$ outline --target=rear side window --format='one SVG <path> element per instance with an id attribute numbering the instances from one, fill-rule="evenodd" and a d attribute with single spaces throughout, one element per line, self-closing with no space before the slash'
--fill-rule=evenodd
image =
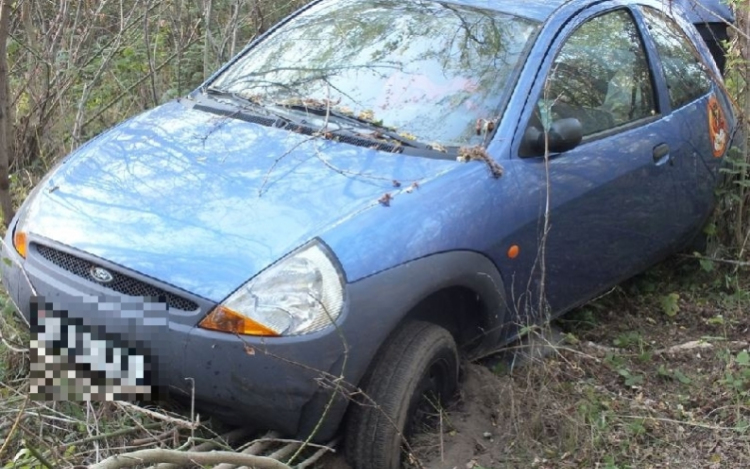
<path id="1" fill-rule="evenodd" d="M 708 93 L 711 88 L 711 80 L 700 60 L 697 51 L 689 39 L 676 22 L 659 11 L 648 7 L 643 7 L 644 16 L 658 53 L 661 59 L 662 66 L 669 92 L 670 101 L 672 108 L 678 108 Z"/>

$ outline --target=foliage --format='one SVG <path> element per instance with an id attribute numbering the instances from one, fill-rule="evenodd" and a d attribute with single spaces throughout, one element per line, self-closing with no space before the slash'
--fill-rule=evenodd
<path id="1" fill-rule="evenodd" d="M 724 183 L 719 190 L 720 203 L 713 223 L 708 226 L 724 245 L 740 259 L 747 257 L 750 246 L 750 155 L 746 139 L 750 136 L 750 128 L 748 118 L 750 114 L 750 95 L 748 91 L 750 72 L 750 38 L 748 34 L 750 23 L 750 7 L 745 0 L 730 0 L 726 2 L 736 11 L 737 24 L 733 31 L 733 38 L 727 46 L 727 72 L 725 78 L 726 87 L 734 99 L 735 107 L 740 119 L 744 140 L 730 151 L 726 158 L 727 162 L 724 171 Z"/>
<path id="2" fill-rule="evenodd" d="M 8 49 L 10 98 L 13 133 L 10 163 L 16 204 L 20 201 L 30 186 L 57 160 L 77 146 L 125 118 L 185 93 L 196 86 L 256 36 L 305 1 L 293 0 L 282 2 L 242 0 L 193 2 L 186 0 L 62 0 L 55 2 L 22 0 L 13 2 Z"/>

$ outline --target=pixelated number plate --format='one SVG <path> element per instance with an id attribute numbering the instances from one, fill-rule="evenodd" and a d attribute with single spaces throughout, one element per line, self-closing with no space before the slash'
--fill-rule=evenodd
<path id="1" fill-rule="evenodd" d="M 100 327 L 84 325 L 81 319 L 67 317 L 65 313 L 40 306 L 32 317 L 32 331 L 30 347 L 30 391 L 32 399 L 39 400 L 103 401 L 120 400 L 152 400 L 151 377 L 151 363 L 148 354 L 138 347 L 130 346 L 118 336 L 106 332 Z"/>

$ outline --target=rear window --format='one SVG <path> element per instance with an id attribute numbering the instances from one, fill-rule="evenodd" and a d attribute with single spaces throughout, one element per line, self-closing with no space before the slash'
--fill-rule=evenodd
<path id="1" fill-rule="evenodd" d="M 643 12 L 651 35 L 655 43 L 657 51 L 660 57 L 669 93 L 671 106 L 676 109 L 683 106 L 708 93 L 711 88 L 711 80 L 699 58 L 698 52 L 690 40 L 682 30 L 678 24 L 659 11 L 645 6 Z"/>
<path id="2" fill-rule="evenodd" d="M 497 120 L 501 105 L 512 88 L 511 75 L 522 61 L 528 46 L 540 25 L 535 21 L 505 13 L 446 3 L 385 0 L 340 0 L 324 2 L 297 16 L 251 50 L 218 77 L 212 85 L 262 104 L 326 103 L 339 111 L 368 119 L 424 142 L 455 146 L 477 143 L 477 120 Z"/>

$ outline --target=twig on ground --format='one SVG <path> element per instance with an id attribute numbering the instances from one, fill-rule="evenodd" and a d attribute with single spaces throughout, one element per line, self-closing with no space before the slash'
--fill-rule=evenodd
<path id="1" fill-rule="evenodd" d="M 15 353 L 28 353 L 30 349 L 26 348 L 21 348 L 13 345 L 4 337 L 2 333 L 2 329 L 0 329 L 0 340 L 4 345 L 6 347 L 11 351 Z"/>
<path id="2" fill-rule="evenodd" d="M 219 447 L 226 450 L 231 450 L 230 445 L 250 435 L 251 430 L 247 428 L 239 428 L 211 440 L 206 441 L 192 448 L 189 452 L 199 452 L 208 451 L 214 448 Z M 168 463 L 161 463 L 148 469 L 178 469 L 180 465 Z M 217 469 L 221 466 L 217 466 L 213 469 Z"/>
<path id="3" fill-rule="evenodd" d="M 443 462 L 445 461 L 444 456 L 444 446 L 443 423 L 443 413 L 442 409 L 439 409 L 439 426 L 440 448 L 440 461 Z"/>
<path id="4" fill-rule="evenodd" d="M 716 431 L 727 431 L 741 433 L 745 431 L 745 429 L 740 427 L 729 427 L 707 424 L 699 422 L 694 422 L 660 417 L 646 416 L 636 416 L 626 415 L 621 418 L 636 420 L 651 420 L 678 425 L 682 425 L 706 429 Z"/>
<path id="5" fill-rule="evenodd" d="M 25 447 L 42 465 L 49 469 L 54 469 L 54 467 L 37 449 L 30 445 L 25 445 Z"/>
<path id="6" fill-rule="evenodd" d="M 195 408 L 195 379 L 191 377 L 187 377 L 183 380 L 191 382 L 191 392 L 190 415 L 190 420 L 195 425 L 190 427 L 191 436 L 191 443 L 195 437 L 195 431 L 196 427 L 195 424 L 199 424 L 199 419 L 200 418 L 196 419 Z"/>
<path id="7" fill-rule="evenodd" d="M 287 439 L 270 437 L 264 437 L 253 441 L 252 444 L 259 443 L 279 443 L 288 444 L 301 443 L 300 440 Z M 326 445 L 317 444 L 313 443 L 307 443 L 306 447 L 307 446 L 314 448 L 323 449 L 331 452 L 335 452 L 335 449 L 332 447 L 333 443 Z"/>
<path id="8" fill-rule="evenodd" d="M 621 353 L 623 349 L 620 349 L 613 347 L 606 346 L 589 341 L 581 342 L 581 344 L 584 347 L 592 349 L 599 352 L 606 353 Z"/>
<path id="9" fill-rule="evenodd" d="M 166 414 L 150 410 L 125 401 L 116 401 L 117 405 L 122 408 L 129 408 L 153 418 L 172 423 L 178 426 L 191 429 L 194 429 L 200 426 L 200 422 L 192 422 L 179 418 L 167 415 Z"/>
<path id="10" fill-rule="evenodd" d="M 741 261 L 728 259 L 724 259 L 706 256 L 690 254 L 680 254 L 680 257 L 701 260 L 706 260 L 714 262 L 719 263 L 727 264 L 739 267 L 750 267 L 750 262 Z"/>
<path id="11" fill-rule="evenodd" d="M 280 460 L 285 459 L 291 455 L 297 455 L 297 451 L 303 446 L 303 442 L 299 441 L 295 441 L 297 442 L 287 444 L 274 452 L 268 456 L 270 458 L 274 460 Z"/>
<path id="12" fill-rule="evenodd" d="M 710 349 L 714 348 L 714 344 L 703 340 L 694 340 L 681 344 L 657 350 L 653 353 L 657 355 L 668 354 L 673 354 L 677 353 L 703 349 Z M 731 341 L 729 342 L 722 342 L 722 345 L 731 346 L 737 348 L 747 347 L 749 342 L 739 341 Z"/>
<path id="13" fill-rule="evenodd" d="M 269 447 L 272 443 L 273 438 L 266 439 L 262 439 L 266 441 L 253 440 L 247 447 L 241 449 L 240 453 L 250 455 L 258 455 Z M 235 469 L 235 466 L 231 464 L 221 464 L 213 468 L 215 469 Z"/>
<path id="14" fill-rule="evenodd" d="M 298 469 L 303 469 L 311 466 L 321 458 L 325 453 L 330 452 L 336 452 L 332 447 L 338 443 L 338 438 L 330 443 L 328 447 L 325 446 L 321 447 L 312 455 L 298 464 L 296 467 Z M 309 447 L 314 445 L 308 444 Z"/>
<path id="15" fill-rule="evenodd" d="M 85 403 L 86 405 L 86 425 L 85 427 L 89 437 L 93 436 L 100 433 L 98 419 L 93 409 L 92 403 L 89 401 Z M 97 462 L 101 460 L 100 453 L 99 440 L 92 440 L 95 452 L 95 459 Z M 92 431 L 92 427 L 89 423 L 89 420 L 93 418 L 94 422 L 93 428 L 96 431 Z"/>
<path id="16" fill-rule="evenodd" d="M 156 435 L 150 436 L 143 438 L 133 440 L 129 443 L 133 446 L 140 446 L 148 444 L 157 443 L 161 442 L 168 439 L 173 438 L 178 429 L 173 428 Z"/>
<path id="17" fill-rule="evenodd" d="M 2 460 L 2 456 L 12 440 L 13 435 L 17 431 L 19 424 L 21 420 L 24 415 L 24 410 L 30 399 L 30 397 L 28 394 L 23 402 L 21 407 L 17 413 L 13 426 L 12 426 L 8 435 L 0 448 L 0 460 Z"/>

